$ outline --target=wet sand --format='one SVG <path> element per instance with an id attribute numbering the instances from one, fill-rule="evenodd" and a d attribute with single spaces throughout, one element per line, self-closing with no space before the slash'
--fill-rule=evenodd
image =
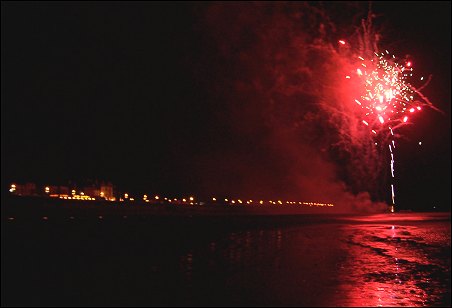
<path id="1" fill-rule="evenodd" d="M 372 215 L 325 215 L 189 217 L 73 217 L 26 220 L 2 218 L 2 306 L 72 306 L 76 305 L 113 306 L 349 306 L 450 306 L 450 213 L 397 213 Z"/>

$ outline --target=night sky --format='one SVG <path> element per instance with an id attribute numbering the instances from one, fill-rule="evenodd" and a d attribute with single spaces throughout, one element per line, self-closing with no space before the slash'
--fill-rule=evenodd
<path id="1" fill-rule="evenodd" d="M 255 40 L 249 32 L 232 43 L 227 50 L 232 56 L 225 56 L 220 40 L 229 40 L 236 29 L 242 29 L 235 18 L 228 15 L 232 10 L 225 4 L 196 3 L 120 2 L 51 3 L 43 2 L 2 2 L 1 17 L 1 140 L 2 194 L 11 181 L 34 181 L 40 183 L 63 183 L 68 180 L 98 179 L 110 181 L 128 191 L 182 195 L 192 193 L 198 196 L 229 195 L 272 198 L 285 197 L 301 200 L 309 196 L 295 193 L 298 189 L 291 187 L 291 162 L 275 150 L 271 126 L 261 124 L 268 116 L 267 105 L 247 104 L 246 91 L 239 92 L 229 81 L 237 76 L 253 76 L 259 71 L 254 62 L 242 70 L 236 59 L 243 60 Z M 428 110 L 409 127 L 405 128 L 396 167 L 398 174 L 398 198 L 402 208 L 428 209 L 434 204 L 445 209 L 451 202 L 450 91 L 451 59 L 451 2 L 424 2 L 375 2 L 373 8 L 383 29 L 385 47 L 398 53 L 410 55 L 418 72 L 434 75 L 431 83 L 423 92 L 444 114 Z M 300 164 L 309 165 L 310 155 L 300 157 Z M 237 11 L 247 3 L 235 4 Z M 248 26 L 259 22 L 242 23 Z"/>

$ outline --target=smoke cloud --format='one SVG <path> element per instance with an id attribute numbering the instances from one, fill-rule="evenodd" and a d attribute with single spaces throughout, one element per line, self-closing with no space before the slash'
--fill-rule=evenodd
<path id="1" fill-rule="evenodd" d="M 212 79 L 204 80 L 212 89 L 212 97 L 216 102 L 217 118 L 225 127 L 225 142 L 217 154 L 200 157 L 199 166 L 205 170 L 212 170 L 205 186 L 212 191 L 226 195 L 234 188 L 234 192 L 256 198 L 286 198 L 290 200 L 334 203 L 339 211 L 380 211 L 386 208 L 386 204 L 373 201 L 384 200 L 381 190 L 387 184 L 382 166 L 386 161 L 379 153 L 367 131 L 361 130 L 350 106 L 350 90 L 343 83 L 344 73 L 348 69 L 347 50 L 337 49 L 337 41 L 345 37 L 358 40 L 356 30 L 360 20 L 367 14 L 367 9 L 357 4 L 330 4 L 325 9 L 321 4 L 295 3 L 214 3 L 201 10 L 202 20 L 201 24 L 212 47 L 209 59 L 210 69 L 215 72 Z M 366 48 L 366 41 L 360 40 L 361 47 Z M 378 43 L 378 37 L 374 37 L 374 43 Z"/>

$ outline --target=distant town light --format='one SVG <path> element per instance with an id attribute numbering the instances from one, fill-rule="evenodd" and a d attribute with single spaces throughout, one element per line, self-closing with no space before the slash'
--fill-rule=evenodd
<path id="1" fill-rule="evenodd" d="M 332 207 L 335 205 L 330 203 L 306 202 L 295 201 L 279 200 L 275 201 L 271 200 L 266 201 L 257 199 L 255 202 L 262 205 L 267 203 L 275 205 L 294 205 L 298 203 L 300 205 L 320 207 Z M 49 197 L 53 197 L 62 199 L 85 200 L 95 200 L 95 198 L 85 194 L 84 192 L 80 191 L 80 194 L 76 194 L 76 190 L 73 188 L 71 198 L 66 194 L 56 194 L 52 191 L 53 194 L 50 194 L 50 187 L 45 185 L 44 190 L 48 195 Z M 240 199 L 234 200 L 232 199 L 224 198 L 224 201 L 234 205 L 238 203 L 242 205 L 246 203 L 247 205 L 251 205 L 254 201 L 251 199 L 246 199 L 246 197 L 243 201 Z M 178 199 L 182 200 L 183 204 L 196 205 L 205 205 L 210 203 L 206 202 L 194 202 L 194 196 L 191 196 L 187 198 Z M 95 190 L 95 196 L 98 197 L 99 195 L 106 200 L 114 201 L 117 199 L 113 197 L 105 197 L 105 195 L 110 193 L 97 190 Z M 12 184 L 11 183 L 9 192 L 14 192 L 17 187 L 21 187 L 20 185 Z M 134 198 L 130 197 L 128 193 L 124 193 L 124 198 L 134 202 Z M 144 194 L 143 193 L 142 197 L 145 202 L 152 202 L 152 200 L 148 200 L 148 195 Z M 165 200 L 171 203 L 178 200 L 177 198 L 172 199 L 164 197 Z M 210 197 L 213 202 L 217 202 L 217 197 Z M 155 200 L 159 200 L 161 198 L 157 195 L 154 195 Z M 421 146 L 423 142 L 418 141 L 419 146 Z M 119 201 L 125 201 L 125 200 L 119 197 Z M 45 216 L 41 219 L 46 219 Z M 92 194 L 89 191 L 88 194 Z M 406 121 L 407 116 L 404 120 Z M 176 204 L 180 204 L 179 202 Z"/>

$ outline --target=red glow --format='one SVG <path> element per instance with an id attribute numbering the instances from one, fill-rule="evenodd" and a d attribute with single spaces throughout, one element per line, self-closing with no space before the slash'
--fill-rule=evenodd
<path id="1" fill-rule="evenodd" d="M 344 40 L 339 40 L 338 42 L 343 45 L 345 45 L 346 44 Z"/>
<path id="2" fill-rule="evenodd" d="M 390 124 L 395 121 L 403 124 L 408 121 L 408 117 L 404 117 L 408 112 L 413 113 L 416 109 L 420 110 L 419 101 L 415 95 L 419 94 L 423 100 L 428 100 L 408 83 L 408 76 L 412 76 L 413 62 L 407 61 L 401 65 L 396 62 L 392 59 L 388 59 L 383 53 L 380 55 L 375 53 L 376 57 L 368 59 L 361 56 L 357 56 L 357 61 L 352 65 L 357 65 L 360 67 L 355 67 L 356 75 L 350 78 L 350 83 L 346 86 L 353 86 L 352 93 L 356 93 L 354 100 L 361 108 L 361 117 L 375 116 L 378 121 L 373 121 L 366 124 L 375 130 L 371 133 L 378 134 L 380 130 L 384 129 L 385 124 Z M 374 125 L 378 123 L 382 127 L 377 129 Z M 346 78 L 351 75 L 345 75 Z M 386 51 L 387 55 L 390 52 Z"/>
<path id="3" fill-rule="evenodd" d="M 399 225 L 395 224 L 363 225 L 359 227 L 350 226 L 346 232 L 351 242 L 356 244 L 349 247 L 347 260 L 348 264 L 343 266 L 343 272 L 348 274 L 350 265 L 360 263 L 349 275 L 360 277 L 360 283 L 355 284 L 351 287 L 350 283 L 343 283 L 338 288 L 341 292 L 341 303 L 334 303 L 338 306 L 360 307 L 417 306 L 428 306 L 427 302 L 437 290 L 429 281 L 427 287 L 418 284 L 418 277 L 422 275 L 421 267 L 415 267 L 410 264 L 433 264 L 441 261 L 416 252 L 411 249 L 406 249 L 398 243 L 405 241 L 416 240 L 417 237 L 421 238 L 428 233 L 428 229 L 421 230 L 413 225 Z M 384 249 L 385 253 L 384 257 L 375 253 L 369 253 L 369 246 L 376 250 Z M 414 223 L 417 219 L 423 219 L 419 216 L 405 217 Z M 427 277 L 432 274 L 423 273 Z M 357 229 L 362 233 L 358 234 Z"/>

